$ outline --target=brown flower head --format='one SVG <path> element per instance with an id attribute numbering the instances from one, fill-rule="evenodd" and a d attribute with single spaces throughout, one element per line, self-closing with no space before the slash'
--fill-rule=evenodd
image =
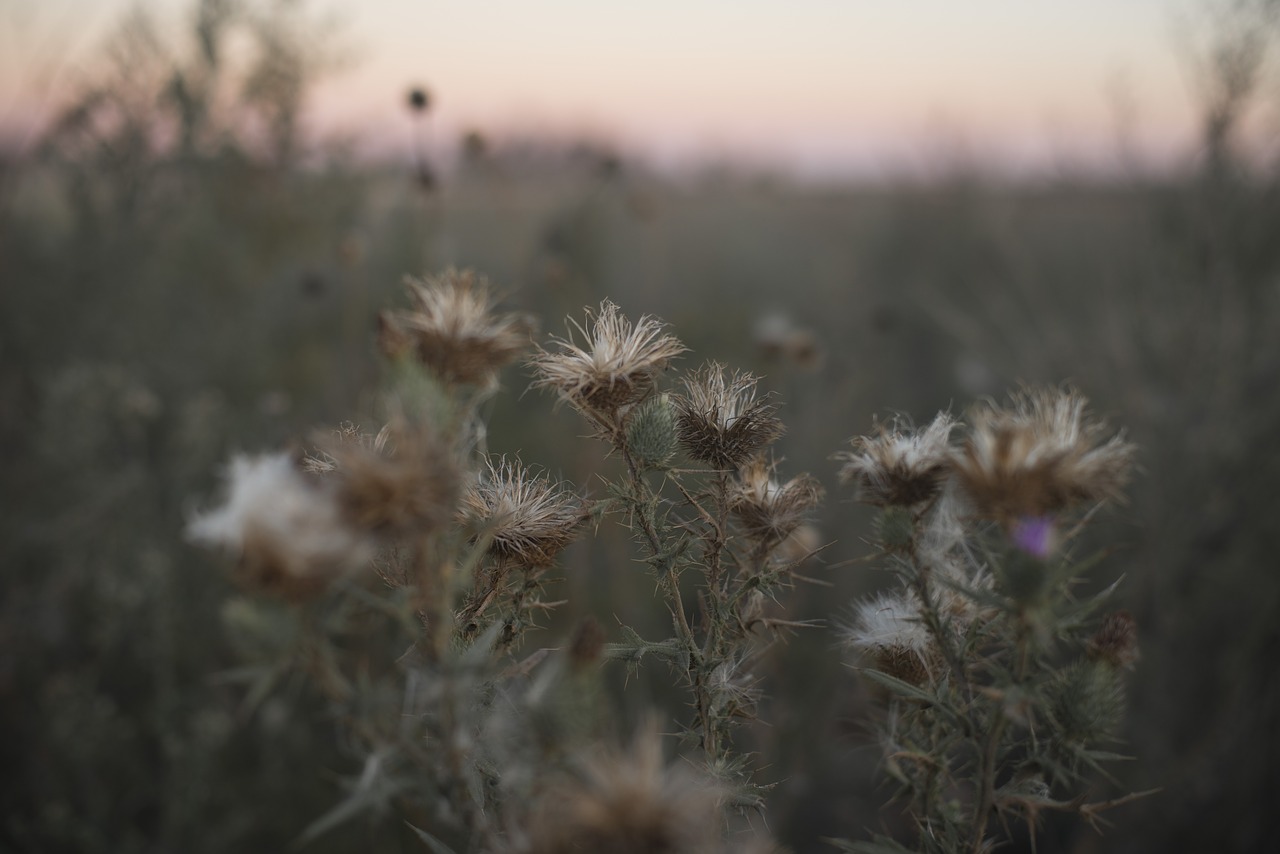
<path id="1" fill-rule="evenodd" d="M 685 379 L 685 394 L 676 398 L 678 436 L 682 445 L 694 459 L 722 469 L 738 468 L 783 435 L 785 427 L 775 414 L 777 406 L 757 395 L 757 378 L 746 372 L 730 372 L 722 364 L 712 361 Z"/>
<path id="2" fill-rule="evenodd" d="M 802 474 L 781 485 L 773 478 L 774 465 L 762 457 L 756 459 L 741 471 L 731 494 L 730 507 L 748 537 L 764 546 L 774 546 L 785 540 L 805 522 L 809 513 L 820 503 L 824 491 L 816 479 L 807 474 Z"/>
<path id="3" fill-rule="evenodd" d="M 491 537 L 490 552 L 526 567 L 542 567 L 550 565 L 558 554 L 575 539 L 579 528 L 588 516 L 583 500 L 565 484 L 552 481 L 544 475 L 535 476 L 519 462 L 510 462 L 504 458 L 496 462 L 489 460 L 485 471 L 462 495 L 462 511 L 464 518 Z"/>
<path id="4" fill-rule="evenodd" d="M 332 472 L 338 499 L 346 519 L 357 529 L 371 533 L 399 536 L 441 528 L 451 523 L 456 512 L 460 475 L 452 453 L 436 435 L 420 429 L 411 430 L 400 424 L 393 424 L 384 429 L 374 440 L 345 426 L 339 430 L 336 439 L 325 442 L 321 457 L 308 457 L 307 464 L 311 470 Z"/>
<path id="5" fill-rule="evenodd" d="M 1127 669 L 1132 667 L 1139 657 L 1136 622 L 1130 612 L 1122 610 L 1107 615 L 1098 629 L 1088 642 L 1087 651 L 1089 658 L 1095 661 L 1104 661 L 1118 669 Z"/>
<path id="6" fill-rule="evenodd" d="M 972 417 L 973 427 L 963 447 L 953 453 L 952 462 L 957 479 L 980 515 L 1011 525 L 1019 519 L 1049 517 L 1076 503 L 1120 499 L 1130 471 L 1134 447 L 1118 435 L 1107 438 L 1108 428 L 1086 416 L 1086 400 L 1075 391 L 1025 390 L 1014 395 L 1009 409 L 990 406 L 977 410 Z"/>
<path id="7" fill-rule="evenodd" d="M 390 358 L 412 355 L 447 382 L 490 387 L 496 380 L 497 372 L 529 346 L 533 323 L 527 316 L 512 314 L 496 314 L 487 280 L 470 270 L 459 271 L 452 268 L 437 276 L 407 280 L 407 289 L 412 305 L 410 309 L 394 313 L 384 312 L 379 319 L 379 344 Z"/>
<path id="8" fill-rule="evenodd" d="M 574 326 L 585 341 L 582 347 L 576 345 L 572 331 L 568 338 L 552 340 L 558 352 L 542 350 L 529 361 L 536 374 L 533 386 L 551 388 L 577 408 L 587 413 L 615 413 L 619 408 L 638 402 L 650 391 L 659 372 L 686 349 L 675 337 L 664 333 L 664 323 L 645 315 L 634 326 L 611 301 L 605 300 L 597 313 L 587 312 L 587 328 L 574 322 Z"/>
<path id="9" fill-rule="evenodd" d="M 219 547 L 238 556 L 237 577 L 245 586 L 292 601 L 303 601 L 319 594 L 340 575 L 364 565 L 372 557 L 373 545 L 346 522 L 335 493 L 306 479 L 286 453 L 256 457 L 238 456 L 231 461 L 227 499 L 222 506 L 194 516 L 187 529 L 187 536 L 195 542 Z"/>
<path id="10" fill-rule="evenodd" d="M 647 728 L 628 752 L 605 751 L 581 763 L 574 775 L 553 787 L 539 804 L 531 822 L 526 854 L 571 854 L 575 852 L 610 852 L 614 854 L 703 854 L 720 850 L 720 791 L 711 780 L 701 779 L 685 766 L 664 763 L 660 738 L 655 729 Z"/>
<path id="11" fill-rule="evenodd" d="M 896 421 L 890 427 L 883 427 L 873 436 L 856 437 L 852 440 L 853 450 L 837 454 L 835 458 L 843 463 L 838 475 L 842 483 L 856 487 L 858 499 L 877 506 L 915 506 L 934 498 L 940 491 L 950 469 L 950 435 L 955 424 L 949 413 L 939 413 L 927 427 L 920 431 L 900 430 Z"/>

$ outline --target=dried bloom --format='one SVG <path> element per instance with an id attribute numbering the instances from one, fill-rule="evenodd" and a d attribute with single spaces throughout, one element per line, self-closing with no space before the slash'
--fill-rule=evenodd
<path id="1" fill-rule="evenodd" d="M 835 458 L 843 462 L 839 475 L 842 484 L 856 486 L 858 499 L 874 505 L 912 507 L 933 499 L 940 491 L 949 473 L 951 448 L 949 442 L 956 421 L 947 413 L 938 413 L 930 425 L 919 431 L 901 431 L 895 421 L 891 427 L 882 427 L 875 436 L 861 436 L 851 440 L 854 450 L 837 454 Z"/>
<path id="2" fill-rule="evenodd" d="M 847 646 L 868 658 L 877 670 L 912 684 L 925 684 L 936 663 L 937 653 L 931 637 L 922 620 L 918 606 L 904 595 L 887 593 L 858 604 L 853 622 L 844 628 L 844 639 Z"/>
<path id="3" fill-rule="evenodd" d="M 443 528 L 451 522 L 456 512 L 460 476 L 452 454 L 438 437 L 420 430 L 410 432 L 401 428 L 384 431 L 375 442 L 341 442 L 333 444 L 325 455 L 336 473 L 336 492 L 345 517 L 356 528 L 373 533 L 399 536 Z"/>
<path id="4" fill-rule="evenodd" d="M 348 526 L 334 492 L 310 484 L 285 453 L 258 457 L 236 456 L 230 465 L 228 494 L 225 505 L 195 516 L 186 532 L 193 541 L 222 548 L 239 555 L 238 575 L 246 585 L 298 602 L 320 593 L 336 577 L 369 561 L 373 549 L 367 540 Z"/>
<path id="5" fill-rule="evenodd" d="M 377 435 L 366 433 L 354 422 L 346 421 L 338 425 L 329 436 L 318 442 L 318 447 L 314 454 L 305 455 L 302 462 L 302 470 L 310 474 L 327 475 L 337 471 L 339 463 L 331 451 L 346 446 L 355 445 L 380 452 L 384 450 L 390 431 L 388 427 L 384 427 Z"/>
<path id="6" fill-rule="evenodd" d="M 786 539 L 804 523 L 809 512 L 820 503 L 823 493 L 821 485 L 811 475 L 802 474 L 782 485 L 773 479 L 774 466 L 760 456 L 741 471 L 730 496 L 730 507 L 749 538 L 766 547 L 777 545 Z"/>
<path id="7" fill-rule="evenodd" d="M 645 315 L 633 326 L 612 302 L 605 300 L 594 315 L 588 310 L 587 321 L 591 331 L 574 322 L 574 326 L 585 340 L 583 348 L 577 345 L 571 332 L 569 338 L 552 340 L 559 352 L 542 351 L 529 360 L 536 373 L 534 387 L 554 388 L 565 401 L 588 413 L 615 413 L 619 408 L 638 402 L 650 391 L 659 372 L 686 349 L 675 337 L 664 333 L 664 323 Z"/>
<path id="8" fill-rule="evenodd" d="M 757 378 L 747 372 L 730 372 L 718 362 L 711 362 L 685 380 L 686 393 L 676 399 L 679 441 L 693 458 L 721 469 L 735 468 L 745 463 L 783 435 L 785 427 L 775 414 L 777 406 L 757 396 Z"/>
<path id="9" fill-rule="evenodd" d="M 1122 610 L 1107 614 L 1098 630 L 1088 641 L 1087 650 L 1089 658 L 1095 661 L 1104 661 L 1118 669 L 1127 669 L 1132 667 L 1139 657 L 1136 622 L 1130 612 Z"/>
<path id="10" fill-rule="evenodd" d="M 579 528 L 587 518 L 585 503 L 566 484 L 551 481 L 547 476 L 535 476 L 519 462 L 509 462 L 504 457 L 496 463 L 491 459 L 480 478 L 464 491 L 461 504 L 463 516 L 491 537 L 490 552 L 499 557 L 509 559 L 525 567 L 543 567 L 551 564 L 557 555 L 575 539 Z"/>
<path id="11" fill-rule="evenodd" d="M 608 751 L 584 761 L 575 775 L 549 790 L 533 815 L 525 854 L 575 854 L 579 852 L 610 852 L 614 854 L 700 854 L 720 850 L 720 791 L 711 780 L 701 779 L 685 766 L 664 764 L 660 738 L 654 729 L 644 730 L 627 753 Z"/>
<path id="12" fill-rule="evenodd" d="M 1011 525 L 1020 519 L 1050 516 L 1076 503 L 1122 498 L 1121 489 L 1128 479 L 1134 448 L 1119 435 L 1104 440 L 1108 428 L 1086 416 L 1086 400 L 1074 391 L 1026 390 L 1014 396 L 1010 408 L 987 407 L 974 413 L 972 430 L 963 447 L 952 455 L 956 476 L 980 515 Z"/>
<path id="13" fill-rule="evenodd" d="M 529 345 L 533 325 L 529 317 L 513 314 L 495 314 L 487 280 L 470 270 L 459 271 L 451 268 L 440 275 L 420 280 L 409 279 L 406 286 L 413 306 L 409 310 L 382 314 L 379 319 L 379 343 L 385 354 L 393 358 L 411 354 L 447 382 L 487 386 L 495 382 L 497 372 Z"/>

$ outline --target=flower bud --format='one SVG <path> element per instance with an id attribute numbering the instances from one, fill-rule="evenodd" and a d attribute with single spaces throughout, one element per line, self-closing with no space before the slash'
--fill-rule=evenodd
<path id="1" fill-rule="evenodd" d="M 670 403 L 668 396 L 664 394 L 650 399 L 640 406 L 628 419 L 626 431 L 627 446 L 638 464 L 644 469 L 660 469 L 665 468 L 677 449 L 676 414 Z"/>

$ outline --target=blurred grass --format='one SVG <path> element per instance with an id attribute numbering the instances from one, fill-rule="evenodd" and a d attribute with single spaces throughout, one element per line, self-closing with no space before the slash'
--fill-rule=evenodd
<path id="1" fill-rule="evenodd" d="M 966 173 L 925 185 L 806 189 L 735 175 L 672 183 L 592 150 L 544 161 L 478 153 L 436 191 L 424 192 L 405 169 L 369 167 L 333 150 L 314 155 L 228 140 L 186 148 L 153 146 L 142 112 L 9 157 L 0 180 L 0 433 L 6 452 L 0 525 L 0 727 L 1 847 L 45 851 L 273 850 L 287 844 L 337 797 L 332 774 L 353 762 L 306 688 L 290 684 L 260 708 L 245 709 L 241 690 L 215 678 L 240 661 L 219 617 L 231 591 L 217 565 L 184 545 L 180 532 L 194 496 L 208 495 L 227 453 L 308 441 L 317 426 L 370 419 L 378 367 L 371 344 L 375 311 L 399 301 L 401 276 L 454 265 L 478 268 L 553 331 L 602 298 L 667 319 L 699 360 L 712 357 L 761 373 L 785 403 L 787 469 L 813 471 L 829 486 L 820 577 L 833 587 L 800 587 L 796 618 L 841 619 L 841 604 L 880 585 L 876 574 L 846 561 L 865 553 L 866 513 L 841 498 L 827 457 L 879 415 L 903 412 L 920 419 L 1021 382 L 1072 380 L 1141 447 L 1143 474 L 1107 536 L 1125 545 L 1109 563 L 1140 626 L 1144 658 L 1132 680 L 1125 784 L 1164 793 L 1117 812 L 1106 836 L 1051 821 L 1038 850 L 1275 850 L 1280 834 L 1266 814 L 1280 783 L 1280 684 L 1272 677 L 1279 654 L 1280 575 L 1276 574 L 1280 415 L 1280 171 L 1233 160 L 1224 137 L 1207 136 L 1207 154 L 1182 176 L 1006 185 Z M 866 743 L 871 705 L 840 661 L 829 630 L 805 632 L 770 655 L 759 742 L 777 786 L 769 821 L 797 852 L 892 821 L 875 778 L 876 749 Z M 592 488 L 600 457 L 572 413 L 525 389 L 518 371 L 493 405 L 489 444 Z M 657 635 L 663 611 L 617 529 L 569 551 L 565 569 L 566 620 L 587 613 Z M 816 344 L 820 358 L 799 363 L 760 345 L 757 329 L 781 317 Z M 408 847 L 396 826 L 346 828 L 312 849 Z M 665 695 L 666 673 L 652 668 L 622 695 L 637 708 Z M 533 642 L 558 644 L 557 628 Z"/>

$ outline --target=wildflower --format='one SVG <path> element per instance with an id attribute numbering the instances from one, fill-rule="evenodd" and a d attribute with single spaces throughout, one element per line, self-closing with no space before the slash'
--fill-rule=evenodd
<path id="1" fill-rule="evenodd" d="M 549 566 L 558 554 L 574 540 L 578 529 L 588 516 L 584 502 L 564 484 L 551 482 L 546 476 L 534 476 L 518 462 L 509 462 L 504 458 L 495 464 L 491 459 L 484 474 L 463 493 L 462 510 L 464 517 L 482 528 L 491 537 L 490 552 L 529 568 Z"/>
<path id="2" fill-rule="evenodd" d="M 721 469 L 735 468 L 745 463 L 783 435 L 785 427 L 775 414 L 776 406 L 765 399 L 758 399 L 756 389 L 758 379 L 749 373 L 728 371 L 722 364 L 711 362 L 685 380 L 686 393 L 676 399 L 679 441 L 693 458 Z"/>
<path id="3" fill-rule="evenodd" d="M 988 407 L 973 414 L 974 426 L 963 448 L 951 456 L 956 476 L 980 515 L 1013 526 L 1023 520 L 1052 516 L 1077 503 L 1121 498 L 1133 455 L 1133 446 L 1117 435 L 1103 441 L 1107 427 L 1086 417 L 1084 398 L 1072 391 L 1029 390 L 1014 396 L 1011 408 Z"/>
<path id="4" fill-rule="evenodd" d="M 573 776 L 552 787 L 536 810 L 530 827 L 527 854 L 569 854 L 573 852 L 611 852 L 615 854 L 697 854 L 719 850 L 720 791 L 711 781 L 700 778 L 684 766 L 668 766 L 663 760 L 661 741 L 655 729 L 646 729 L 627 752 L 609 751 L 582 762 Z"/>
<path id="5" fill-rule="evenodd" d="M 730 508 L 737 517 L 748 537 L 764 546 L 772 546 L 783 542 L 805 522 L 807 514 L 820 503 L 823 493 L 821 485 L 811 475 L 803 474 L 781 485 L 773 479 L 773 466 L 762 458 L 758 458 L 741 471 L 730 498 Z"/>
<path id="6" fill-rule="evenodd" d="M 937 655 L 932 639 L 922 620 L 918 606 L 902 594 L 882 594 L 877 597 L 857 604 L 854 621 L 843 630 L 846 645 L 869 658 L 877 670 L 912 684 L 922 684 L 927 681 L 934 666 Z"/>
<path id="7" fill-rule="evenodd" d="M 856 486 L 858 499 L 874 505 L 912 507 L 933 499 L 940 491 L 949 473 L 951 448 L 949 442 L 956 421 L 947 413 L 939 413 L 928 427 L 916 432 L 898 430 L 896 422 L 891 428 L 881 428 L 877 435 L 858 437 L 852 440 L 854 450 L 837 454 L 835 459 L 843 461 L 839 476 L 842 483 Z"/>
<path id="8" fill-rule="evenodd" d="M 447 382 L 491 387 L 498 372 L 528 346 L 533 324 L 529 318 L 515 314 L 495 314 L 487 280 L 470 270 L 459 271 L 451 268 L 439 276 L 408 280 L 407 287 L 412 306 L 409 310 L 392 313 L 384 312 L 379 319 L 379 343 L 384 353 L 393 359 L 411 354 Z"/>
<path id="9" fill-rule="evenodd" d="M 336 472 L 336 492 L 345 517 L 355 527 L 368 532 L 400 536 L 442 528 L 451 522 L 455 514 L 460 475 L 449 449 L 432 433 L 399 429 L 383 430 L 374 442 L 348 441 L 333 442 L 325 456 L 327 464 Z"/>
<path id="10" fill-rule="evenodd" d="M 586 341 L 580 348 L 572 337 L 553 340 L 559 352 L 541 351 L 529 361 L 536 371 L 534 386 L 554 389 L 579 410 L 589 413 L 611 414 L 644 398 L 653 387 L 657 374 L 686 349 L 675 337 L 664 333 L 664 323 L 645 315 L 633 326 L 612 302 L 605 300 L 594 315 L 589 311 L 587 317 L 591 332 L 575 322 L 574 326 Z"/>
<path id="11" fill-rule="evenodd" d="M 1136 622 L 1130 612 L 1123 610 L 1107 614 L 1098 630 L 1089 640 L 1087 646 L 1087 653 L 1090 659 L 1096 661 L 1103 661 L 1118 669 L 1127 669 L 1132 667 L 1139 657 L 1137 642 L 1137 629 Z"/>
<path id="12" fill-rule="evenodd" d="M 373 549 L 367 540 L 347 526 L 334 492 L 310 484 L 285 453 L 258 457 L 236 456 L 230 465 L 228 494 L 225 505 L 196 516 L 186 530 L 191 540 L 237 553 L 240 559 L 238 573 L 246 585 L 296 601 L 310 598 L 322 591 L 336 577 L 369 561 Z"/>

